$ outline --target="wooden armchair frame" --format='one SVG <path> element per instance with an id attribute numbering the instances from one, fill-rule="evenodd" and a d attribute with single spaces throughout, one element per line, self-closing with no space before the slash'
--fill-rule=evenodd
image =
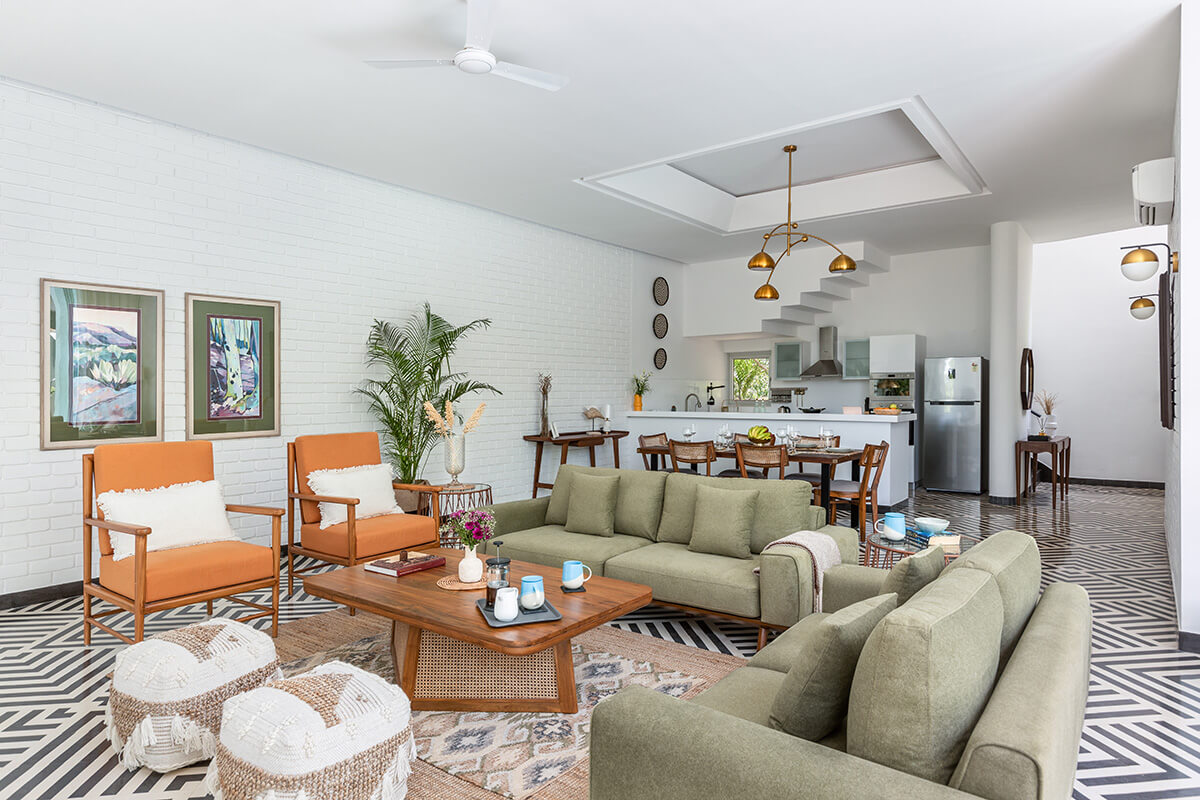
<path id="1" fill-rule="evenodd" d="M 857 505 L 859 523 L 860 541 L 864 541 L 868 533 L 867 514 L 867 504 L 871 503 L 871 531 L 878 522 L 878 486 L 890 446 L 886 440 L 877 445 L 869 444 L 864 445 L 860 473 L 861 477 L 857 492 L 852 493 L 836 491 L 830 488 L 829 523 L 835 525 L 840 505 Z"/>
<path id="2" fill-rule="evenodd" d="M 320 563 L 298 569 L 293 561 L 296 555 L 306 556 L 318 561 L 346 566 L 352 566 L 364 562 L 367 558 L 359 558 L 356 551 L 357 546 L 355 506 L 360 502 L 358 498 L 336 497 L 302 493 L 298 491 L 299 481 L 297 470 L 295 443 L 290 441 L 287 445 L 287 516 L 288 538 L 287 558 L 288 564 L 288 595 L 294 594 L 294 575 L 318 569 Z M 296 530 L 294 524 L 297 500 L 343 504 L 347 506 L 347 557 L 313 550 L 304 547 L 295 541 Z M 428 484 L 409 484 L 393 480 L 393 488 L 430 494 L 429 509 L 436 526 L 440 526 L 440 514 L 439 497 L 442 487 Z M 370 561 L 398 554 L 403 551 L 422 548 L 404 547 L 387 552 L 371 554 Z M 440 542 L 436 537 L 433 542 L 421 547 L 437 548 Z"/>
<path id="3" fill-rule="evenodd" d="M 226 512 L 271 516 L 274 573 L 272 577 L 154 601 L 146 601 L 147 541 L 152 529 L 137 524 L 97 518 L 94 513 L 94 456 L 90 453 L 83 456 L 83 570 L 84 645 L 90 645 L 93 626 L 130 644 L 142 641 L 146 614 L 206 601 L 208 614 L 212 613 L 214 599 L 225 597 L 259 612 L 237 619 L 244 622 L 267 616 L 272 617 L 272 636 L 278 635 L 278 619 L 280 580 L 281 520 L 285 510 L 275 508 L 230 504 L 226 505 Z M 134 535 L 134 596 L 130 598 L 92 581 L 93 532 L 95 528 Z M 121 611 L 131 612 L 134 616 L 135 632 L 131 639 L 98 619 Z M 268 606 L 233 596 L 237 594 L 268 587 L 272 588 L 272 605 Z M 91 604 L 94 597 L 117 607 L 93 614 Z"/>

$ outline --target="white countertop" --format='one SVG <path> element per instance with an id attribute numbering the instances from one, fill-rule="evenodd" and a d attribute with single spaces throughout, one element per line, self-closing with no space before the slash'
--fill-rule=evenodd
<path id="1" fill-rule="evenodd" d="M 917 420 L 917 415 L 913 412 L 907 412 L 896 415 L 887 415 L 867 414 L 851 415 L 836 413 L 820 413 L 808 414 L 804 413 L 752 412 L 701 412 L 657 411 L 630 411 L 625 414 L 631 418 L 698 419 L 727 420 L 761 420 L 772 419 L 782 423 L 812 422 L 875 423 L 895 424 Z"/>

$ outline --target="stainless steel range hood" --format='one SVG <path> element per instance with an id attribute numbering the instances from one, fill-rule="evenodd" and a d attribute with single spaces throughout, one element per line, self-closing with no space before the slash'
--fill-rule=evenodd
<path id="1" fill-rule="evenodd" d="M 842 366 L 837 360 L 838 339 L 837 328 L 833 326 L 819 328 L 819 350 L 817 360 L 801 373 L 801 377 L 840 377 L 842 373 Z"/>

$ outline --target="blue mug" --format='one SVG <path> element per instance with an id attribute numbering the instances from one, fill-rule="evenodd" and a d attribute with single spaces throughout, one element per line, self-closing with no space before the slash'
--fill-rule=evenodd
<path id="1" fill-rule="evenodd" d="M 545 600 L 544 584 L 541 576 L 523 576 L 521 580 L 521 587 L 519 599 L 520 606 L 526 610 L 533 610 L 543 607 Z"/>
<path id="2" fill-rule="evenodd" d="M 894 512 L 889 512 L 885 514 L 883 519 L 876 523 L 875 529 L 883 538 L 895 541 L 902 540 L 906 537 L 906 521 L 904 513 Z"/>
<path id="3" fill-rule="evenodd" d="M 591 569 L 578 560 L 568 560 L 563 563 L 562 576 L 562 584 L 565 588 L 572 589 L 577 589 L 582 587 L 584 583 L 592 577 L 592 573 Z M 588 571 L 586 577 L 584 575 L 584 570 Z"/>

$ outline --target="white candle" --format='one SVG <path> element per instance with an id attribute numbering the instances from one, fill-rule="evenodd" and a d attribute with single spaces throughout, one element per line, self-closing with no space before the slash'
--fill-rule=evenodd
<path id="1" fill-rule="evenodd" d="M 605 419 L 611 419 L 611 404 L 605 404 L 603 408 L 603 415 Z"/>

